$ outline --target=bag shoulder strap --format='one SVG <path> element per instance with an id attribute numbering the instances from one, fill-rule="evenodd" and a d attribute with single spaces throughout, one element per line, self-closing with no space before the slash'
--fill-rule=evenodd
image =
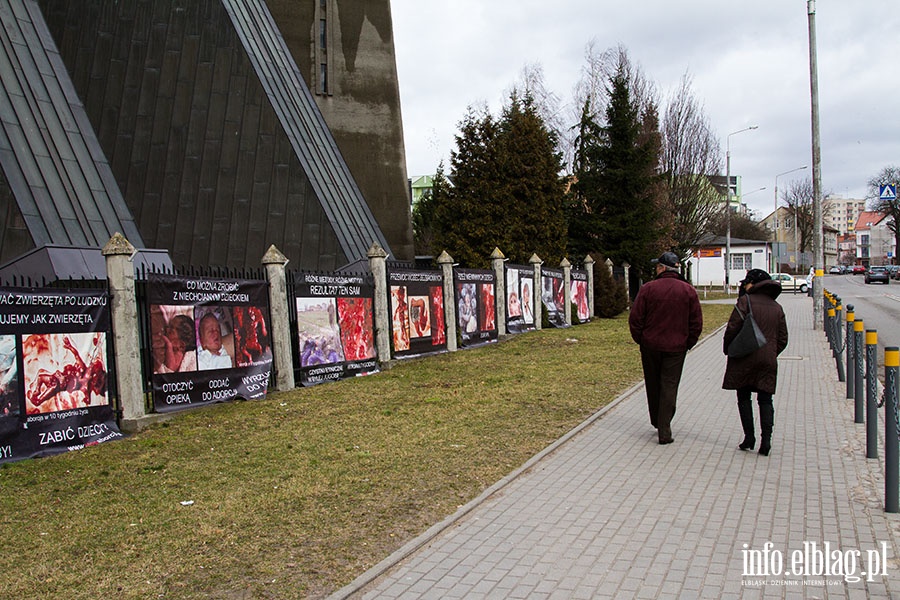
<path id="1" fill-rule="evenodd" d="M 745 294 L 746 298 L 747 298 L 748 308 L 748 314 L 752 316 L 752 308 L 750 304 L 750 301 L 749 294 Z M 735 309 L 739 314 L 741 317 L 742 321 L 745 320 L 746 316 L 742 313 L 738 307 L 736 301 Z"/>

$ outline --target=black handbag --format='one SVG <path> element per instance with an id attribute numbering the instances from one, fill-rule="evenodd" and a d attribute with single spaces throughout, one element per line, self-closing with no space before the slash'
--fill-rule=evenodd
<path id="1" fill-rule="evenodd" d="M 768 341 L 760 329 L 753 316 L 750 301 L 750 296 L 747 294 L 748 314 L 744 315 L 736 308 L 741 315 L 743 320 L 743 324 L 739 332 L 729 345 L 727 351 L 728 358 L 738 358 L 746 356 L 765 346 Z"/>

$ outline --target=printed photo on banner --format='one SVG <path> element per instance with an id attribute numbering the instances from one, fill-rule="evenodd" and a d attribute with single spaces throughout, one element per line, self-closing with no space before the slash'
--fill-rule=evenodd
<path id="1" fill-rule="evenodd" d="M 395 357 L 407 357 L 437 352 L 446 350 L 446 327 L 444 321 L 443 281 L 441 272 L 437 271 L 392 270 L 388 272 L 390 295 L 393 352 Z"/>
<path id="2" fill-rule="evenodd" d="M 19 416 L 18 375 L 16 348 L 16 335 L 0 335 L 0 419 L 11 417 Z"/>
<path id="3" fill-rule="evenodd" d="M 584 323 L 590 320 L 590 314 L 588 296 L 588 274 L 584 271 L 577 271 L 573 270 L 570 274 L 571 280 L 570 293 L 572 302 L 576 307 L 578 322 Z"/>
<path id="4" fill-rule="evenodd" d="M 374 286 L 369 276 L 309 273 L 295 275 L 294 288 L 302 385 L 312 385 L 328 381 L 373 373 L 378 370 L 374 337 Z"/>
<path id="5" fill-rule="evenodd" d="M 457 303 L 457 323 L 460 335 L 461 345 L 466 347 L 496 341 L 498 336 L 496 321 L 496 313 L 494 275 L 490 270 L 456 269 L 454 273 L 456 299 Z"/>
<path id="6" fill-rule="evenodd" d="M 272 364 L 272 352 L 268 321 L 268 304 L 267 285 L 264 281 L 159 275 L 153 274 L 148 281 L 150 334 L 154 408 L 159 413 L 238 398 L 255 399 L 265 397 Z"/>
<path id="7" fill-rule="evenodd" d="M 567 327 L 565 315 L 565 300 L 564 277 L 562 270 L 546 269 L 542 269 L 542 290 L 541 297 L 544 310 L 547 315 L 550 326 L 557 327 Z"/>
<path id="8" fill-rule="evenodd" d="M 235 366 L 234 352 L 234 338 L 231 308 L 219 306 L 200 306 L 195 309 L 197 360 L 198 370 L 229 369 Z"/>
<path id="9" fill-rule="evenodd" d="M 25 386 L 26 414 L 30 415 L 55 412 L 83 407 L 108 405 L 106 359 L 106 334 L 102 332 L 93 333 L 33 334 L 24 337 L 22 345 L 23 371 Z"/>
<path id="10" fill-rule="evenodd" d="M 534 285 L 534 269 L 529 266 L 506 265 L 505 269 L 506 289 L 506 328 L 509 333 L 519 333 L 534 329 L 534 309 L 533 305 Z"/>
<path id="11" fill-rule="evenodd" d="M 108 362 L 109 299 L 106 291 L 48 289 L 44 290 L 7 288 L 0 290 L 0 463 L 70 451 L 121 437 L 110 402 Z"/>

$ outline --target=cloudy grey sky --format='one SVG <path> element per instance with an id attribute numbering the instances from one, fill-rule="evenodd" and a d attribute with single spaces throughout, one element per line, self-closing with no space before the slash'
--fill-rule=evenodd
<path id="1" fill-rule="evenodd" d="M 778 178 L 779 196 L 795 178 L 812 177 L 811 120 L 808 13 L 806 0 L 632 0 L 560 0 L 552 4 L 543 0 L 391 0 L 408 171 L 411 176 L 433 173 L 440 159 L 448 164 L 456 132 L 468 106 L 486 103 L 495 114 L 526 65 L 541 65 L 547 87 L 565 103 L 570 101 L 590 42 L 599 50 L 622 45 L 664 99 L 679 83 L 685 72 L 693 78 L 692 88 L 721 141 L 723 165 L 728 134 L 756 124 L 759 129 L 730 136 L 731 174 L 742 176 L 745 201 L 759 218 L 774 210 L 776 175 L 807 164 L 810 168 Z M 900 165 L 900 5 L 896 0 L 818 0 L 815 4 L 823 191 L 847 197 L 864 198 L 867 180 L 889 164 Z"/>

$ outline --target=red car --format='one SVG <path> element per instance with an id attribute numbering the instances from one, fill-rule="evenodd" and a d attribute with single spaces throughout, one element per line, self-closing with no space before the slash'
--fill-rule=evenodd
<path id="1" fill-rule="evenodd" d="M 852 274 L 865 274 L 866 270 L 864 266 L 860 265 L 854 265 L 852 268 Z"/>

